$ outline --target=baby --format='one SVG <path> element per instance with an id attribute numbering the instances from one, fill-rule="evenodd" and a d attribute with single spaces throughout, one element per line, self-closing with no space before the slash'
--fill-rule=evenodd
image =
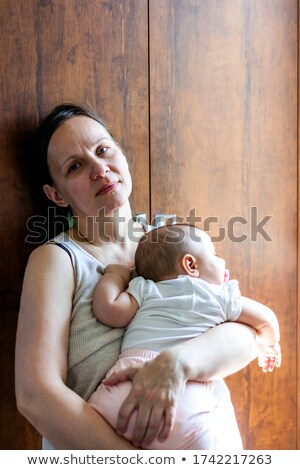
<path id="1" fill-rule="evenodd" d="M 209 236 L 197 228 L 183 223 L 157 228 L 147 233 L 139 242 L 135 260 L 137 276 L 130 281 L 131 271 L 122 265 L 108 265 L 94 293 L 93 306 L 94 312 L 100 322 L 113 327 L 126 327 L 119 360 L 107 376 L 119 369 L 150 360 L 162 351 L 201 334 L 208 329 L 226 321 L 237 321 L 248 324 L 256 330 L 259 355 L 258 363 L 264 372 L 271 371 L 280 366 L 281 358 L 278 320 L 271 309 L 255 301 L 241 296 L 237 280 L 229 280 L 229 273 L 225 266 L 225 261 L 216 255 L 214 246 Z M 166 440 L 161 443 L 157 437 L 146 449 L 243 449 L 229 392 L 223 381 L 205 382 L 188 382 L 185 391 L 178 404 L 174 427 Z M 131 382 L 127 381 L 113 386 L 100 384 L 88 402 L 115 428 L 119 408 L 130 391 Z M 136 417 L 133 412 L 124 437 L 131 441 Z"/>

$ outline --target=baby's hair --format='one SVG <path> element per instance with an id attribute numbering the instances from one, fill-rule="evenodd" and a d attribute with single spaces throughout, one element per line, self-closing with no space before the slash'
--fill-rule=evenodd
<path id="1" fill-rule="evenodd" d="M 191 247 L 191 238 L 189 232 L 193 230 L 195 236 L 195 230 L 197 227 L 187 224 L 169 224 L 161 227 L 155 228 L 144 235 L 139 242 L 135 256 L 135 263 L 136 271 L 138 275 L 156 282 L 178 275 L 178 263 L 180 263 L 183 255 L 190 251 Z"/>

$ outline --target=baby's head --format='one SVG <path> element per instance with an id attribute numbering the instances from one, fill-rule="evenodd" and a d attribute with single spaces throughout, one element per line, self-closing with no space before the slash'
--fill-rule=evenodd
<path id="1" fill-rule="evenodd" d="M 179 275 L 187 275 L 199 278 L 214 284 L 223 284 L 225 277 L 225 264 L 224 260 L 216 256 L 214 245 L 208 235 L 196 227 L 188 224 L 172 224 L 153 229 L 142 237 L 137 248 L 135 259 L 136 270 L 138 275 L 156 282 L 168 279 L 176 278 Z"/>

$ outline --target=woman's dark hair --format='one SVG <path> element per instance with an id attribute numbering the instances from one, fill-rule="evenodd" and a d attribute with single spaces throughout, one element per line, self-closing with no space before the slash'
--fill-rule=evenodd
<path id="1" fill-rule="evenodd" d="M 30 174 L 29 179 L 32 187 L 36 210 L 38 211 L 39 216 L 47 218 L 47 239 L 51 238 L 60 232 L 69 229 L 71 213 L 70 209 L 58 207 L 47 198 L 43 190 L 43 184 L 54 184 L 49 170 L 47 157 L 48 155 L 48 147 L 51 139 L 55 131 L 64 123 L 69 119 L 78 116 L 85 116 L 94 120 L 103 126 L 109 133 L 113 139 L 113 135 L 97 114 L 93 110 L 83 106 L 65 103 L 57 106 L 45 117 L 35 131 L 33 137 L 31 149 L 31 163 L 29 167 Z M 43 236 L 41 242 L 46 241 Z"/>

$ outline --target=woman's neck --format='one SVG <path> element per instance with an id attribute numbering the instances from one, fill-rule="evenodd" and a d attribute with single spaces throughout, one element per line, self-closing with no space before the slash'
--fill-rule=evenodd
<path id="1" fill-rule="evenodd" d="M 134 266 L 134 256 L 137 244 L 144 231 L 142 226 L 133 220 L 131 209 L 129 204 L 108 215 L 100 213 L 95 217 L 76 218 L 76 225 L 70 230 L 69 234 L 74 240 L 82 245 L 84 249 L 104 263 L 104 264 L 115 263 L 125 264 L 129 266 Z"/>

